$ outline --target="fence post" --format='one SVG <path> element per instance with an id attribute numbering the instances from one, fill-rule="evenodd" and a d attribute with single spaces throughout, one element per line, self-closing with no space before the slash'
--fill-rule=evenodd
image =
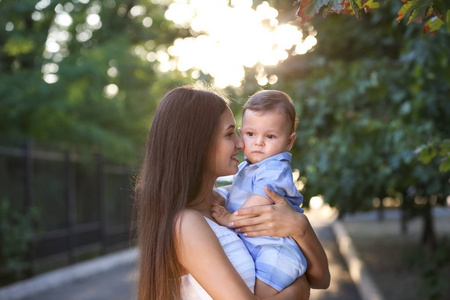
<path id="1" fill-rule="evenodd" d="M 76 235 L 75 229 L 76 221 L 76 203 L 74 170 L 69 150 L 65 150 L 65 160 L 66 194 L 67 220 L 68 238 L 67 242 L 68 248 L 68 256 L 69 264 L 73 264 L 76 260 L 74 251 L 76 246 Z"/>
<path id="2" fill-rule="evenodd" d="M 106 254 L 107 248 L 107 237 L 106 208 L 104 196 L 105 179 L 104 166 L 103 158 L 101 154 L 96 154 L 97 174 L 98 195 L 99 211 L 100 228 L 101 250 L 101 254 Z"/>
<path id="3" fill-rule="evenodd" d="M 27 140 L 24 145 L 24 179 L 24 187 L 25 191 L 24 196 L 25 196 L 24 207 L 24 212 L 28 215 L 34 203 L 33 182 L 34 168 L 32 150 L 32 142 L 29 140 Z M 33 241 L 29 243 L 27 256 L 28 266 L 27 271 L 26 269 L 27 276 L 34 276 L 35 258 L 35 239 Z"/>

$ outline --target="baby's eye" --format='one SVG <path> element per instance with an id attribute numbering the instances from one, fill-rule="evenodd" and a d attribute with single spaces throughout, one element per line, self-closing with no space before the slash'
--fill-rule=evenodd
<path id="1" fill-rule="evenodd" d="M 247 132 L 248 137 L 249 136 L 253 136 L 255 134 L 252 132 Z"/>
<path id="2" fill-rule="evenodd" d="M 266 136 L 268 137 L 267 138 L 271 139 L 275 138 L 275 135 L 271 134 L 270 134 Z"/>

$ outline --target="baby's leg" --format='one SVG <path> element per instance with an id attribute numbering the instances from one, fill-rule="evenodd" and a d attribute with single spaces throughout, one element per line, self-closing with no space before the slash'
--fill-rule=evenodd
<path id="1" fill-rule="evenodd" d="M 293 240 L 285 238 L 271 241 L 279 244 L 277 245 L 269 245 L 271 240 L 268 237 L 263 240 L 252 240 L 252 238 L 245 239 L 245 243 L 255 261 L 255 265 L 257 281 L 255 287 L 255 291 L 258 291 L 258 296 L 265 296 L 261 293 L 271 293 L 272 290 L 266 287 L 270 287 L 276 291 L 281 291 L 294 282 L 299 277 L 303 274 L 306 268 L 306 261 L 302 261 L 301 257 L 305 258 L 296 245 L 294 250 L 291 244 L 291 241 L 295 243 Z M 259 280 L 265 283 L 265 285 L 259 283 Z"/>
<path id="2" fill-rule="evenodd" d="M 269 285 L 258 279 L 256 279 L 255 286 L 255 295 L 262 297 L 266 297 L 273 296 L 279 293 L 277 290 Z"/>

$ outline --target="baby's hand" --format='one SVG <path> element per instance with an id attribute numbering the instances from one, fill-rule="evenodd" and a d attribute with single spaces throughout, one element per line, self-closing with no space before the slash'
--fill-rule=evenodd
<path id="1" fill-rule="evenodd" d="M 211 206 L 211 214 L 212 216 L 218 224 L 228 227 L 228 224 L 231 222 L 232 214 L 225 209 L 225 207 L 214 202 Z"/>

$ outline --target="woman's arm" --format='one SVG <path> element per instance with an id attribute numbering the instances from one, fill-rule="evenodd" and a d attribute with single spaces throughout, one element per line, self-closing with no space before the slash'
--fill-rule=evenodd
<path id="1" fill-rule="evenodd" d="M 275 203 L 274 205 L 258 206 L 240 209 L 234 213 L 241 217 L 230 225 L 247 236 L 261 236 L 265 235 L 283 237 L 291 236 L 297 243 L 300 247 L 307 260 L 308 265 L 306 273 L 311 288 L 322 289 L 328 288 L 330 283 L 330 276 L 326 254 L 311 225 L 307 217 L 303 214 L 295 212 L 289 204 L 278 194 L 266 187 L 265 192 Z M 240 219 L 245 216 L 254 216 L 244 219 Z"/>
<path id="2" fill-rule="evenodd" d="M 213 299 L 256 299 L 229 260 L 216 236 L 203 217 L 198 211 L 188 209 L 182 212 L 176 223 L 176 246 L 178 258 L 180 263 L 198 282 Z"/>
<path id="3" fill-rule="evenodd" d="M 266 298 L 261 299 L 268 300 L 310 300 L 310 286 L 308 280 L 305 275 L 303 275 L 295 280 L 292 284 L 284 289 L 276 295 Z"/>
<path id="4" fill-rule="evenodd" d="M 181 215 L 176 225 L 176 235 L 178 243 L 176 245 L 177 253 L 181 264 L 198 282 L 213 299 L 257 299 L 251 292 L 233 266 L 224 252 L 217 238 L 201 214 L 194 210 L 185 210 Z M 309 299 L 309 284 L 305 277 L 304 275 L 275 296 L 263 299 L 282 300 L 305 300 Z"/>

